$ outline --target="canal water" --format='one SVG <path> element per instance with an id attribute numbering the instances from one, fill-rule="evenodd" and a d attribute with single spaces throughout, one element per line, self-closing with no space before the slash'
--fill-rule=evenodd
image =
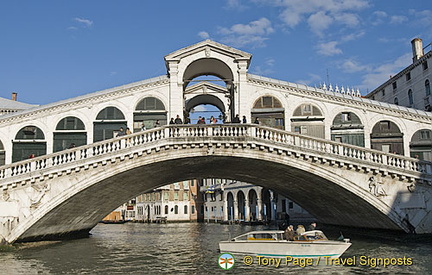
<path id="1" fill-rule="evenodd" d="M 128 223 L 115 225 L 99 224 L 91 231 L 92 235 L 88 238 L 49 243 L 35 243 L 5 252 L 0 252 L 0 274 L 262 274 L 420 274 L 432 274 L 432 243 L 431 236 L 410 236 L 391 233 L 346 229 L 342 232 L 346 238 L 350 238 L 353 244 L 342 258 L 346 261 L 344 266 L 341 262 L 326 263 L 322 259 L 318 265 L 315 261 L 309 265 L 305 262 L 290 262 L 282 261 L 279 267 L 263 264 L 270 264 L 271 260 L 259 263 L 257 258 L 253 258 L 252 264 L 246 265 L 243 257 L 237 256 L 233 267 L 229 270 L 222 270 L 218 264 L 220 254 L 217 250 L 219 241 L 228 239 L 244 232 L 255 230 L 268 229 L 268 227 L 258 226 L 227 225 L 199 223 L 184 223 L 150 224 Z M 340 228 L 324 227 L 324 231 L 330 239 L 337 239 Z M 385 263 L 383 259 L 388 259 Z"/>

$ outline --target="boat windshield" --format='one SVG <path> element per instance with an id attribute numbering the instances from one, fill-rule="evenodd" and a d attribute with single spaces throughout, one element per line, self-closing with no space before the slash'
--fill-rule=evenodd
<path id="1" fill-rule="evenodd" d="M 307 231 L 300 236 L 299 235 L 298 240 L 328 240 L 327 238 L 322 231 L 316 230 L 312 230 L 314 231 Z"/>
<path id="2" fill-rule="evenodd" d="M 282 240 L 283 238 L 283 233 L 277 232 L 252 232 L 236 237 L 235 240 L 239 241 L 243 240 L 254 241 L 263 241 L 261 240 L 269 241 Z"/>

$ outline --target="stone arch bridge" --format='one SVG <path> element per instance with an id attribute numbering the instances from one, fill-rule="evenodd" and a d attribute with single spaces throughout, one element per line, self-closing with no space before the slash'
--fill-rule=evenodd
<path id="1" fill-rule="evenodd" d="M 166 126 L 98 142 L 18 162 L 0 167 L 0 187 L 2 191 L 0 199 L 0 237 L 3 242 L 12 243 L 17 241 L 34 240 L 71 234 L 87 233 L 110 211 L 125 201 L 139 194 L 172 182 L 200 177 L 234 179 L 269 187 L 294 200 L 324 223 L 350 226 L 402 230 L 406 232 L 431 233 L 432 223 L 431 207 L 432 187 L 432 163 L 408 157 L 317 138 L 254 124 L 226 124 L 222 125 L 183 125 Z"/>

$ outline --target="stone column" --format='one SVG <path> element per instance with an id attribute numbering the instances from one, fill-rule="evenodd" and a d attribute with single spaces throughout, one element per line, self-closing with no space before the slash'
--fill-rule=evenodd
<path id="1" fill-rule="evenodd" d="M 262 188 L 260 188 L 257 192 L 257 202 L 258 210 L 257 217 L 258 221 L 262 221 L 263 219 L 263 213 L 262 196 Z"/>
<path id="2" fill-rule="evenodd" d="M 179 65 L 178 60 L 168 60 L 168 72 L 170 75 L 169 93 L 168 112 L 167 117 L 168 121 L 171 117 L 176 117 L 177 114 L 183 117 L 183 80 L 181 79 L 182 75 L 179 69 Z"/>
<path id="3" fill-rule="evenodd" d="M 245 221 L 250 221 L 250 206 L 248 198 L 247 200 L 246 198 L 244 202 L 245 204 L 245 211 L 244 209 L 245 215 Z"/>
<path id="4" fill-rule="evenodd" d="M 233 202 L 234 212 L 234 221 L 235 221 L 239 220 L 239 216 L 238 213 L 239 215 L 238 206 L 238 202 L 236 197 L 235 197 Z"/>
<path id="5" fill-rule="evenodd" d="M 228 221 L 228 205 L 227 194 L 225 191 L 223 194 L 223 221 Z"/>

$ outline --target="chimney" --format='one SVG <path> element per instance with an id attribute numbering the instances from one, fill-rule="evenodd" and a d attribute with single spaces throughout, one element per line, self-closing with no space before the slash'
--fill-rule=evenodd
<path id="1" fill-rule="evenodd" d="M 17 93 L 16 92 L 12 92 L 12 99 L 13 101 L 17 101 Z"/>
<path id="2" fill-rule="evenodd" d="M 413 54 L 413 62 L 414 62 L 421 58 L 424 54 L 423 50 L 422 39 L 418 38 L 416 38 L 411 41 Z"/>

